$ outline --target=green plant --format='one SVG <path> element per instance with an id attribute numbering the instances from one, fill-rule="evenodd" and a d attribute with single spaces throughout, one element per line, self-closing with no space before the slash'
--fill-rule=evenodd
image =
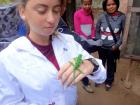
<path id="1" fill-rule="evenodd" d="M 11 2 L 11 0 L 0 0 L 0 4 L 7 4 Z"/>

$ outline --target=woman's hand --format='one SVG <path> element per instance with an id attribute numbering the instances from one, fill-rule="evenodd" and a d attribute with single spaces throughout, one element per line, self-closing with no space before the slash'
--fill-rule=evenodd
<path id="1" fill-rule="evenodd" d="M 67 87 L 71 85 L 76 84 L 78 82 L 87 75 L 91 73 L 92 73 L 94 67 L 92 63 L 91 62 L 87 60 L 83 60 L 83 61 L 79 67 L 79 70 L 74 70 L 74 65 L 73 67 L 72 62 L 73 64 L 75 63 L 74 60 L 73 58 L 73 60 L 67 63 L 62 67 L 60 69 L 58 73 L 58 79 L 61 80 L 62 84 L 66 86 Z"/>
<path id="2" fill-rule="evenodd" d="M 114 44 L 112 47 L 112 51 L 118 50 L 117 49 L 117 48 Z"/>

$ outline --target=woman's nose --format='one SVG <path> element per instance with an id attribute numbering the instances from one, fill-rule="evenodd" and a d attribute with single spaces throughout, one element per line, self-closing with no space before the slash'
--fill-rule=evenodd
<path id="1" fill-rule="evenodd" d="M 87 8 L 90 8 L 90 5 L 86 5 Z"/>
<path id="2" fill-rule="evenodd" d="M 46 16 L 46 21 L 52 24 L 55 22 L 55 16 L 52 11 L 49 11 Z"/>

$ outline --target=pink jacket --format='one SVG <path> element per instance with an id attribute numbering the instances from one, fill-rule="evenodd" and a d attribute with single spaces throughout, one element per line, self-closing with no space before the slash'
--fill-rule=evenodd
<path id="1" fill-rule="evenodd" d="M 80 8 L 82 9 L 77 10 L 74 14 L 74 24 L 75 32 L 76 32 L 80 35 L 86 38 L 88 38 L 89 35 L 90 38 L 94 38 L 95 36 L 95 30 L 94 23 L 94 19 L 92 19 L 92 16 L 88 14 L 87 16 L 87 13 L 83 10 L 85 9 Z"/>

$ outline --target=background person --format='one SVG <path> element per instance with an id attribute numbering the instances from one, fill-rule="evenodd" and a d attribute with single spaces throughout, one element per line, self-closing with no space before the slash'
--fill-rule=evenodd
<path id="1" fill-rule="evenodd" d="M 101 39 L 103 44 L 102 45 L 100 50 L 99 51 L 99 58 L 102 59 L 104 67 L 105 66 L 107 66 L 107 78 L 105 82 L 106 91 L 107 89 L 108 91 L 111 87 L 114 80 L 114 78 L 116 70 L 116 60 L 119 59 L 119 47 L 122 43 L 122 40 L 125 22 L 125 16 L 122 12 L 118 11 L 119 6 L 120 4 L 119 0 L 104 0 L 102 4 L 104 12 L 100 17 L 96 25 L 96 37 L 97 39 Z M 113 35 L 111 31 L 107 22 L 106 16 L 108 19 L 110 24 L 114 34 L 115 34 L 116 42 L 114 40 Z"/>
<path id="2" fill-rule="evenodd" d="M 89 39 L 92 39 L 92 41 L 95 36 L 94 18 L 93 14 L 92 13 L 92 0 L 81 0 L 81 4 L 82 4 L 81 8 L 77 10 L 74 14 L 74 30 L 77 34 L 78 35 L 84 40 L 87 40 L 87 43 Z M 83 87 L 87 92 L 92 93 L 93 93 L 93 88 L 91 86 L 87 77 L 86 77 L 82 79 Z M 93 52 L 97 51 L 97 46 L 93 45 L 90 45 L 90 47 L 84 44 L 83 43 L 83 47 L 87 49 L 86 50 L 90 53 L 94 53 Z"/>
<path id="3" fill-rule="evenodd" d="M 20 37 L 14 41 L 5 49 L 0 53 L 0 85 L 1 83 L 0 90 L 0 105 L 76 105 L 77 97 L 76 93 L 77 93 L 75 84 L 79 81 L 84 77 L 93 72 L 93 77 L 95 81 L 102 82 L 104 81 L 106 76 L 105 70 L 101 69 L 102 65 L 100 60 L 94 58 L 90 55 L 76 42 L 72 36 L 60 33 L 56 31 L 60 18 L 63 12 L 64 0 L 21 0 L 21 4 L 19 6 L 19 12 L 23 20 L 27 23 L 29 28 L 28 30 L 29 32 L 27 36 Z M 83 61 L 80 65 L 78 62 L 79 67 L 75 62 L 75 58 L 81 53 Z M 77 71 L 79 68 L 82 72 Z"/>
<path id="4" fill-rule="evenodd" d="M 91 9 L 92 4 L 92 0 L 81 0 L 81 4 L 82 3 L 81 9 L 77 10 L 74 14 L 74 28 L 75 32 L 76 32 L 81 36 L 85 38 L 89 38 L 93 39 L 95 36 L 95 32 L 94 21 L 94 17 L 92 13 L 92 7 Z"/>

